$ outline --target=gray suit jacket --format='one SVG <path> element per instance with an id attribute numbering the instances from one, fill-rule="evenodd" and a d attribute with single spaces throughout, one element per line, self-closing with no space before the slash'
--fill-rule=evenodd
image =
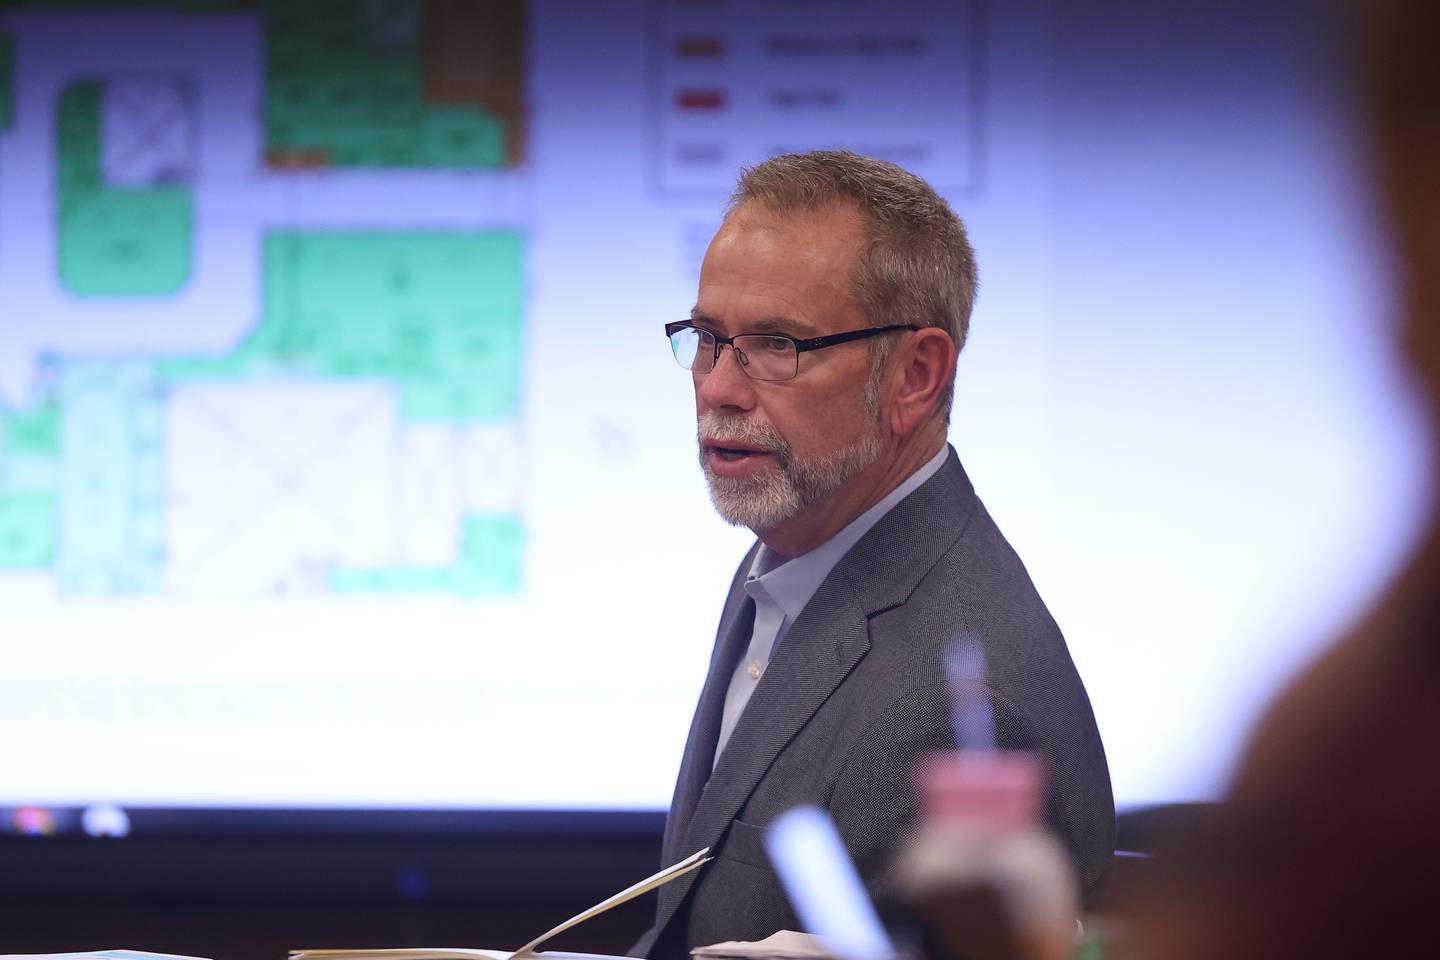
<path id="1" fill-rule="evenodd" d="M 950 701 L 942 656 L 947 643 L 959 632 L 974 632 L 985 650 L 1000 746 L 1040 750 L 1050 763 L 1046 818 L 1068 848 L 1087 896 L 1100 884 L 1112 858 L 1115 824 L 1108 770 L 1090 704 L 1058 628 L 1044 606 L 1021 563 L 981 504 L 953 449 L 942 469 L 882 518 L 837 564 L 789 630 L 768 666 L 712 773 L 712 759 L 730 674 L 748 643 L 755 607 L 742 588 L 754 549 L 738 569 L 725 605 L 709 670 L 688 739 L 666 828 L 662 859 L 668 864 L 708 845 L 716 860 L 660 889 L 656 924 L 634 947 L 635 954 L 678 960 L 693 946 L 734 939 L 756 941 L 779 929 L 799 927 L 762 846 L 763 829 L 775 816 L 800 803 L 827 807 L 863 877 L 873 885 L 914 822 L 913 767 L 924 753 L 953 746 Z"/>

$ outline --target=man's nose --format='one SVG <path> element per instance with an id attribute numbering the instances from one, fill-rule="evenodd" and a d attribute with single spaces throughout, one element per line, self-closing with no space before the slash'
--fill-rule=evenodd
<path id="1" fill-rule="evenodd" d="M 752 408 L 755 402 L 754 383 L 743 368 L 739 354 L 732 345 L 721 345 L 720 352 L 713 369 L 708 373 L 696 375 L 696 392 L 702 408 L 713 410 L 729 409 L 746 411 Z"/>

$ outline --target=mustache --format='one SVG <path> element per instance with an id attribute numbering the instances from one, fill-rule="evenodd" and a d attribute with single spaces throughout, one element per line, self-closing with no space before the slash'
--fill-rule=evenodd
<path id="1" fill-rule="evenodd" d="M 755 448 L 778 454 L 783 459 L 788 459 L 792 448 L 782 435 L 772 425 L 742 417 L 727 417 L 707 412 L 698 419 L 697 438 L 701 444 L 721 439 L 740 442 Z"/>

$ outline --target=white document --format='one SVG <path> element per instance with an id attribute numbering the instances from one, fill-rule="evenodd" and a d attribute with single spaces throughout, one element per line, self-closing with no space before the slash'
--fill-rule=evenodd
<path id="1" fill-rule="evenodd" d="M 781 930 L 760 941 L 729 941 L 691 949 L 691 955 L 702 960 L 835 960 L 834 955 L 828 951 L 820 939 L 810 934 L 787 930 Z"/>
<path id="2" fill-rule="evenodd" d="M 108 949 L 110 950 L 41 954 L 8 954 L 0 955 L 0 960 L 208 960 L 204 958 L 123 949 Z"/>

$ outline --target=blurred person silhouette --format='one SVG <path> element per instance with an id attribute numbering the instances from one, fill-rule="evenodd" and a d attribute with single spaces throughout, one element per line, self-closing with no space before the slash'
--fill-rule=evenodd
<path id="1" fill-rule="evenodd" d="M 1440 859 L 1440 523 L 1432 490 L 1427 527 L 1408 566 L 1356 628 L 1327 651 L 1271 707 L 1252 738 L 1226 803 L 1214 822 L 1183 839 L 1163 883 L 1140 909 L 1130 955 L 1140 958 L 1227 958 L 1410 957 L 1440 955 L 1440 879 L 1435 875 Z M 1362 15 L 1369 34 L 1365 58 L 1372 154 L 1403 308 L 1400 344 L 1432 429 L 1440 422 L 1440 5 L 1430 0 L 1385 0 L 1366 4 Z"/>

